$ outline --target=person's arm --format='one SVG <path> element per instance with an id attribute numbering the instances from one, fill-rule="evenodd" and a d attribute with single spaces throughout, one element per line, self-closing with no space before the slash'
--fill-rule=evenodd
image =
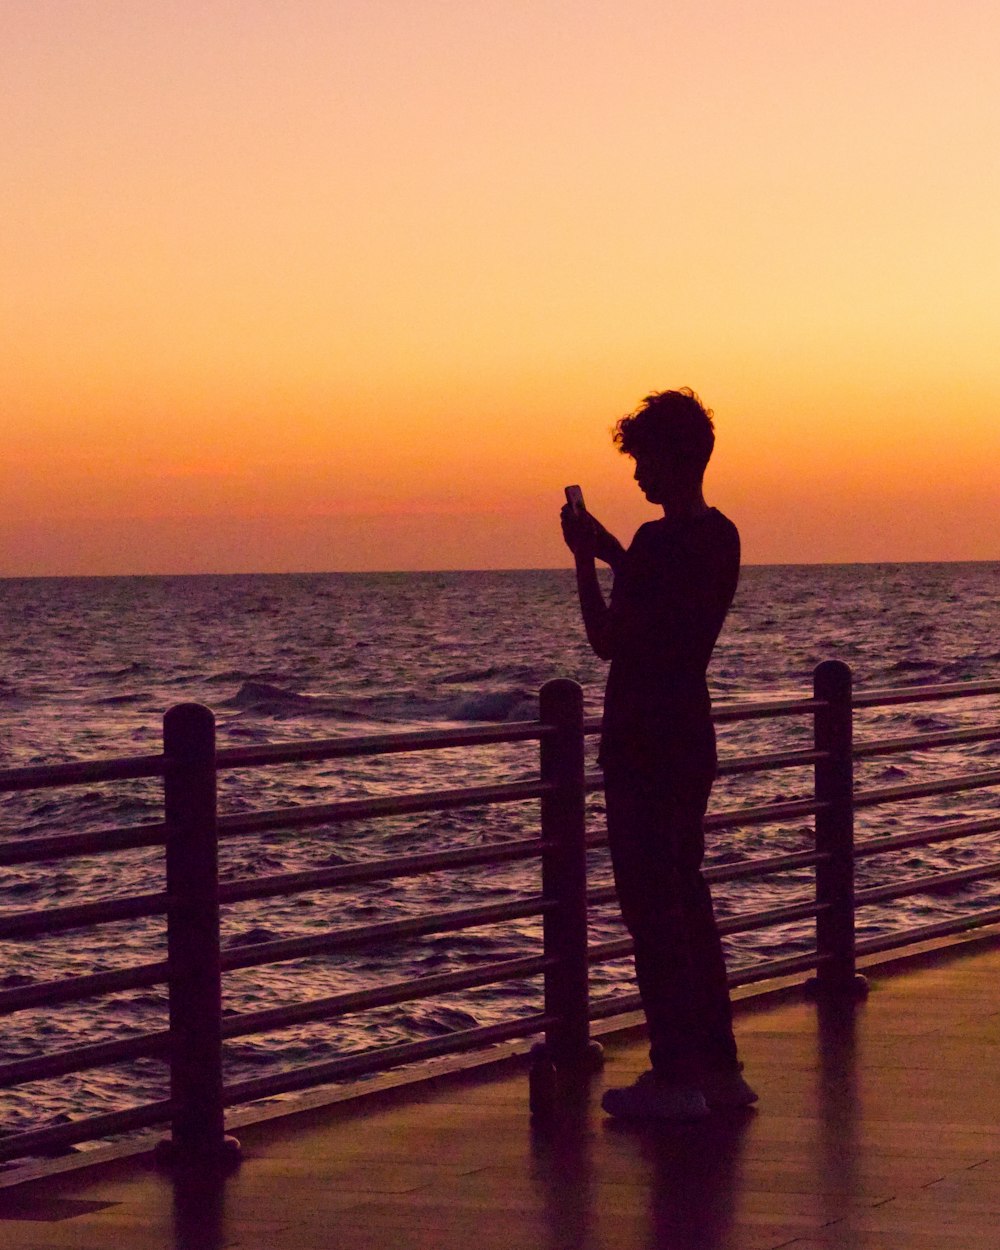
<path id="1" fill-rule="evenodd" d="M 600 558 L 616 570 L 625 554 L 622 544 L 594 518 L 588 513 L 577 514 L 566 505 L 561 514 L 563 535 L 575 558 L 577 583 L 581 611 L 588 640 L 592 648 L 601 659 L 612 659 L 611 613 L 598 580 L 595 560 Z"/>
<path id="2" fill-rule="evenodd" d="M 576 576 L 580 607 L 588 641 L 596 654 L 603 660 L 612 659 L 610 612 L 597 577 L 594 557 L 576 555 Z"/>

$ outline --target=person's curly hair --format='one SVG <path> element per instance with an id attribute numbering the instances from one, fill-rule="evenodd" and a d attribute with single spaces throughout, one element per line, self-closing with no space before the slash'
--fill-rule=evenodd
<path id="1" fill-rule="evenodd" d="M 620 452 L 634 457 L 643 452 L 668 455 L 678 463 L 689 467 L 692 472 L 703 473 L 711 456 L 715 440 L 712 410 L 705 407 L 693 389 L 685 387 L 678 390 L 654 392 L 646 396 L 635 411 L 621 418 L 613 428 L 612 437 Z"/>

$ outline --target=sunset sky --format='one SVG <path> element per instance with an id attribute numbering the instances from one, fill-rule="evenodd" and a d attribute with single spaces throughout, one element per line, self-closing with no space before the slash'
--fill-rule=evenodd
<path id="1" fill-rule="evenodd" d="M 652 515 L 608 437 L 609 426 L 649 390 L 690 384 L 716 412 L 718 442 L 705 493 L 740 525 L 748 562 L 1000 559 L 1000 25 L 994 0 L 118 0 L 0 0 L 0 146 L 4 163 L 0 274 L 0 409 L 6 446 L 0 461 L 0 575 L 517 567 L 567 564 L 556 521 L 565 482 L 581 482 L 590 508 L 623 538 Z"/>

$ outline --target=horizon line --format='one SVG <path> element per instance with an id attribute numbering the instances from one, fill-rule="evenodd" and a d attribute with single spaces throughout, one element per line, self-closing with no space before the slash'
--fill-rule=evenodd
<path id="1" fill-rule="evenodd" d="M 313 569 L 234 571 L 196 571 L 93 573 L 0 573 L 0 581 L 57 580 L 108 580 L 193 577 L 289 577 L 312 576 L 388 576 L 468 574 L 573 571 L 573 565 L 555 565 L 453 568 L 401 569 L 382 568 L 366 569 Z M 741 568 L 864 567 L 939 565 L 986 565 L 1000 563 L 1000 556 L 990 559 L 900 560 L 854 560 L 752 561 L 743 563 Z"/>

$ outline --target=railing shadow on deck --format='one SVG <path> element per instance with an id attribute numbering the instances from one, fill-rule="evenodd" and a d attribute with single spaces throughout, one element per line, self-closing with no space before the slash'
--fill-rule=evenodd
<path id="1" fill-rule="evenodd" d="M 169 1028 L 158 1032 L 87 1045 L 0 1065 L 0 1088 L 153 1056 L 170 1065 L 169 1099 L 0 1138 L 0 1160 L 15 1159 L 137 1129 L 170 1124 L 165 1161 L 234 1161 L 239 1149 L 224 1131 L 224 1108 L 518 1038 L 540 1036 L 532 1082 L 533 1110 L 544 1110 L 554 1072 L 594 1063 L 589 1022 L 637 1009 L 638 995 L 624 994 L 589 1003 L 590 968 L 630 954 L 628 938 L 588 944 L 587 907 L 613 900 L 614 887 L 587 885 L 587 851 L 606 844 L 606 834 L 586 828 L 585 796 L 602 788 L 601 776 L 584 771 L 584 737 L 599 731 L 600 721 L 584 718 L 582 692 L 576 683 L 558 678 L 542 687 L 538 721 L 318 740 L 217 750 L 212 712 L 196 704 L 180 704 L 165 715 L 163 754 L 0 771 L 0 794 L 144 778 L 164 779 L 164 821 L 135 827 L 8 840 L 0 845 L 0 865 L 28 864 L 143 847 L 165 846 L 165 883 L 158 892 L 0 916 L 0 938 L 27 938 L 120 920 L 167 915 L 167 960 L 0 990 L 0 1013 L 63 1005 L 110 993 L 166 984 L 169 995 Z M 860 942 L 855 939 L 855 911 L 864 906 L 1000 876 L 997 862 L 855 890 L 854 869 L 858 859 L 1000 831 L 1000 814 L 855 842 L 853 827 L 857 809 L 999 785 L 1000 768 L 925 782 L 860 790 L 854 783 L 853 761 L 901 752 L 1000 740 L 1000 724 L 943 730 L 887 740 L 853 742 L 854 710 L 1000 694 L 1000 681 L 852 693 L 850 669 L 834 660 L 817 667 L 812 697 L 725 705 L 713 713 L 717 724 L 781 717 L 811 717 L 812 747 L 721 760 L 720 776 L 809 767 L 815 776 L 810 798 L 716 811 L 705 822 L 714 831 L 813 816 L 816 843 L 809 849 L 707 868 L 711 882 L 748 881 L 808 867 L 816 871 L 811 898 L 721 920 L 723 935 L 815 918 L 816 947 L 810 952 L 765 960 L 731 975 L 733 985 L 812 972 L 818 993 L 839 994 L 856 990 L 855 957 L 1000 921 L 1000 906 Z M 217 777 L 224 770 L 530 741 L 540 743 L 538 779 L 393 795 L 217 816 Z M 253 833 L 336 825 L 354 820 L 539 800 L 539 836 L 219 883 L 218 839 Z M 542 917 L 541 953 L 251 1012 L 222 1014 L 222 975 L 229 971 L 491 925 L 525 917 Z M 544 1009 L 509 1021 L 347 1055 L 253 1079 L 224 1083 L 223 1041 L 443 994 L 532 977 L 543 978 Z M 389 880 L 460 868 L 484 868 L 540 860 L 539 890 L 527 896 L 285 939 L 220 949 L 220 907 L 238 902 Z"/>

